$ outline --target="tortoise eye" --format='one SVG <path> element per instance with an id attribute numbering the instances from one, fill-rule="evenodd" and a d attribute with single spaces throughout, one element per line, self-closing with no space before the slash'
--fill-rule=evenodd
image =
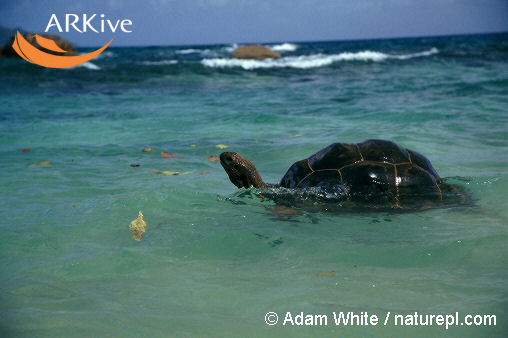
<path id="1" fill-rule="evenodd" d="M 223 156 L 222 161 L 225 163 L 223 164 L 230 165 L 233 161 L 233 159 L 231 155 L 227 154 Z"/>

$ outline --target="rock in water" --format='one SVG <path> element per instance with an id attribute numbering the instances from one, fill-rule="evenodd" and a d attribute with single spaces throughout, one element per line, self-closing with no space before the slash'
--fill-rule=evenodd
<path id="1" fill-rule="evenodd" d="M 140 210 L 136 219 L 132 221 L 130 225 L 130 229 L 133 234 L 134 239 L 138 241 L 142 239 L 147 227 L 147 223 L 144 219 L 144 215 Z"/>
<path id="2" fill-rule="evenodd" d="M 59 55 L 72 56 L 79 55 L 74 45 L 70 41 L 66 40 L 55 34 L 38 34 L 42 37 L 55 41 L 56 45 L 67 52 L 64 53 L 56 52 L 42 47 L 37 43 L 35 33 L 28 32 L 23 34 L 23 35 L 27 41 L 37 48 L 47 53 L 55 55 Z M 21 58 L 14 50 L 12 47 L 15 37 L 15 35 L 13 35 L 8 43 L 4 47 L 1 51 L 1 55 L 7 57 Z"/>
<path id="3" fill-rule="evenodd" d="M 231 58 L 242 59 L 251 59 L 262 60 L 270 58 L 277 59 L 282 57 L 280 54 L 265 46 L 259 45 L 247 45 L 245 46 L 240 46 L 231 54 Z"/>

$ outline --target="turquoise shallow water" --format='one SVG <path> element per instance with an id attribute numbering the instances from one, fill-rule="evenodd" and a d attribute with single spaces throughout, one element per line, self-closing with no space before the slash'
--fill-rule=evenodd
<path id="1" fill-rule="evenodd" d="M 280 62 L 232 63 L 225 58 L 232 46 L 112 48 L 92 64 L 69 70 L 47 70 L 16 60 L 0 59 L 1 232 L 0 321 L 2 336 L 309 336 L 431 336 L 448 334 L 461 337 L 506 336 L 508 308 L 507 274 L 508 206 L 506 192 L 508 188 L 508 35 L 477 36 L 278 45 L 285 58 Z M 451 177 L 472 194 L 474 206 L 407 213 L 307 213 L 290 216 L 273 215 L 271 203 L 239 195 L 218 163 L 208 161 L 207 156 L 220 154 L 219 143 L 250 158 L 268 182 L 277 182 L 291 164 L 334 142 L 357 142 L 370 138 L 388 138 L 426 155 L 442 177 Z M 334 311 L 366 311 L 384 318 L 386 313 L 469 314 L 496 314 L 497 326 L 459 327 L 334 326 L 310 327 L 267 326 L 263 318 L 268 311 L 329 315 Z M 149 228 L 141 243 L 133 240 L 128 225 L 142 209 Z M 183 176 L 155 175 L 153 170 L 193 172 Z M 167 151 L 186 158 L 163 159 L 159 152 Z M 51 161 L 51 166 L 28 167 L 42 161 Z M 145 146 L 154 148 L 152 153 L 140 152 Z"/>

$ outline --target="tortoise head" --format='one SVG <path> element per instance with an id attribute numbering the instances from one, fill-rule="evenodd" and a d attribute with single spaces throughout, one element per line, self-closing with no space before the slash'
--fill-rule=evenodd
<path id="1" fill-rule="evenodd" d="M 220 162 L 228 175 L 232 183 L 239 188 L 248 188 L 250 187 L 261 188 L 269 186 L 265 183 L 264 183 L 254 164 L 244 157 L 234 152 L 225 152 L 220 155 Z"/>

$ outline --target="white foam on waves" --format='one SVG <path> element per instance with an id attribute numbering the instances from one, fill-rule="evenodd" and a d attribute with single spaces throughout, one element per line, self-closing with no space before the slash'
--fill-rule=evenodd
<path id="1" fill-rule="evenodd" d="M 86 68 L 92 70 L 99 70 L 102 68 L 89 61 L 82 64 L 76 66 L 65 68 L 62 69 L 71 69 L 82 68 Z"/>
<path id="2" fill-rule="evenodd" d="M 299 46 L 295 44 L 289 43 L 283 43 L 281 44 L 269 46 L 268 47 L 275 51 L 280 52 L 288 52 L 295 51 Z"/>
<path id="3" fill-rule="evenodd" d="M 88 69 L 95 70 L 100 70 L 101 68 L 95 64 L 91 62 L 86 62 L 79 66 L 82 66 Z"/>
<path id="4" fill-rule="evenodd" d="M 316 54 L 300 56 L 291 56 L 278 59 L 253 60 L 247 59 L 214 58 L 208 59 L 204 59 L 201 61 L 204 66 L 218 68 L 240 67 L 247 70 L 262 68 L 286 68 L 284 67 L 303 69 L 327 66 L 335 62 L 342 61 L 367 61 L 380 62 L 389 59 L 394 59 L 403 60 L 418 57 L 429 56 L 440 52 L 435 47 L 429 50 L 417 53 L 398 55 L 393 55 L 374 51 L 348 52 L 328 55 L 324 54 Z"/>
<path id="5" fill-rule="evenodd" d="M 186 54 L 201 53 L 205 54 L 210 52 L 210 50 L 206 49 L 202 50 L 200 49 L 181 49 L 183 50 L 178 50 L 174 53 L 179 54 Z"/>
<path id="6" fill-rule="evenodd" d="M 223 50 L 224 50 L 229 53 L 231 53 L 238 48 L 238 44 L 235 43 L 229 46 L 224 47 Z"/>

